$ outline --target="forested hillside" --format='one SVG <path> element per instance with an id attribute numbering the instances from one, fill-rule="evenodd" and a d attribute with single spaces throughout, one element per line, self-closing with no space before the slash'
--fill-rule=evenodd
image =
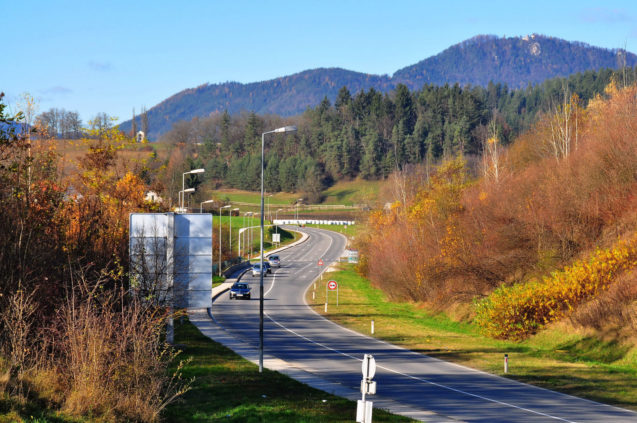
<path id="1" fill-rule="evenodd" d="M 281 136 L 269 136 L 266 145 L 265 187 L 268 192 L 300 191 L 313 201 L 320 201 L 320 192 L 335 181 L 359 177 L 366 179 L 385 178 L 393 172 L 421 163 L 431 166 L 442 158 L 462 153 L 475 164 L 475 158 L 483 154 L 489 138 L 497 135 L 502 145 L 507 145 L 511 140 L 534 123 L 538 114 L 553 113 L 574 95 L 581 108 L 613 79 L 633 79 L 634 71 L 620 72 L 605 71 L 587 72 L 564 79 L 553 79 L 534 87 L 512 91 L 502 84 L 489 84 L 487 88 L 427 85 L 420 90 L 410 92 L 405 85 L 399 85 L 395 91 L 385 94 L 373 89 L 352 95 L 346 87 L 341 88 L 334 104 L 325 99 L 319 105 L 294 118 L 248 114 L 232 116 L 228 113 L 176 124 L 161 140 L 175 147 L 172 165 L 178 166 L 184 161 L 178 157 L 189 157 L 188 168 L 206 167 L 205 182 L 211 188 L 221 185 L 253 191 L 259 189 L 261 132 L 292 123 L 298 126 L 298 132 Z"/>
<path id="2" fill-rule="evenodd" d="M 510 88 L 522 88 L 556 77 L 566 77 L 574 73 L 607 68 L 614 69 L 637 64 L 637 56 L 620 50 L 611 50 L 590 46 L 586 44 L 537 35 L 507 38 L 481 35 L 453 46 L 438 54 L 413 65 L 396 71 L 392 77 L 385 75 L 373 75 L 336 68 L 318 68 L 267 81 L 244 84 L 235 82 L 216 84 L 204 84 L 198 87 L 181 91 L 148 110 L 148 138 L 156 140 L 180 120 L 190 120 L 196 117 L 203 118 L 226 111 L 233 116 L 242 112 L 253 112 L 259 115 L 272 114 L 283 116 L 301 115 L 308 107 L 317 107 L 325 97 L 334 104 L 340 87 L 347 87 L 352 96 L 370 88 L 385 94 L 402 84 L 413 90 L 419 90 L 428 84 L 441 86 L 445 83 L 485 87 L 490 83 L 506 85 Z M 119 126 L 125 132 L 132 130 L 132 121 L 126 121 Z M 136 128 L 142 128 L 141 116 L 136 118 Z"/>
<path id="3" fill-rule="evenodd" d="M 480 174 L 476 179 L 461 156 L 451 157 L 433 171 L 422 166 L 393 175 L 394 196 L 391 210 L 379 210 L 371 214 L 368 235 L 358 238 L 364 259 L 361 271 L 393 298 L 427 303 L 435 308 L 443 308 L 455 303 L 471 304 L 477 300 L 476 321 L 489 336 L 520 339 L 535 333 L 551 322 L 567 318 L 575 325 L 592 328 L 624 328 L 635 333 L 634 307 L 637 296 L 637 196 L 637 131 L 637 85 L 622 88 L 611 82 L 604 93 L 593 98 L 585 108 L 574 99 L 545 114 L 507 149 L 497 133 L 488 139 Z"/>

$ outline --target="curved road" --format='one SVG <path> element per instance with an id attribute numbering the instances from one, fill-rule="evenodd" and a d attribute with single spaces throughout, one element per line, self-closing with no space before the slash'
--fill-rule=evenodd
<path id="1" fill-rule="evenodd" d="M 375 405 L 392 404 L 391 410 L 427 421 L 508 422 L 637 422 L 637 413 L 520 383 L 419 354 L 345 329 L 319 316 L 305 304 L 304 295 L 311 283 L 319 275 L 318 259 L 322 258 L 326 265 L 339 258 L 345 246 L 344 236 L 331 232 L 308 228 L 302 228 L 310 236 L 307 241 L 280 253 L 282 266 L 264 279 L 265 309 L 264 349 L 266 354 L 283 360 L 287 366 L 301 369 L 327 381 L 355 392 L 359 390 L 361 378 L 361 362 L 364 354 L 372 354 L 376 360 L 377 395 L 368 397 Z M 258 349 L 258 279 L 246 273 L 241 280 L 252 285 L 253 300 L 229 300 L 226 293 L 214 301 L 211 312 L 216 322 L 229 334 L 253 350 Z"/>

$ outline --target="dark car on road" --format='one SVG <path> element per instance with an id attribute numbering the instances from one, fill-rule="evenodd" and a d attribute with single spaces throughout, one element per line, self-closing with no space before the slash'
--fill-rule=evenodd
<path id="1" fill-rule="evenodd" d="M 251 293 L 250 294 L 251 288 L 247 285 L 249 284 L 243 283 L 238 282 L 233 284 L 230 290 L 229 297 L 231 299 L 236 299 L 239 297 L 247 299 L 250 299 Z"/>

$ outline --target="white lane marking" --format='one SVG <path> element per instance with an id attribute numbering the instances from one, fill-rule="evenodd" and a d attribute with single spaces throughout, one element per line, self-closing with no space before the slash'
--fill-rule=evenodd
<path id="1" fill-rule="evenodd" d="M 264 297 L 268 295 L 269 293 L 274 287 L 276 280 L 276 274 L 280 269 L 280 268 L 272 274 L 272 282 L 268 290 L 264 293 Z"/>
<path id="2" fill-rule="evenodd" d="M 444 385 L 422 378 L 414 376 L 386 367 L 377 365 L 377 367 L 393 373 L 402 376 L 455 392 L 487 401 L 510 407 L 524 411 L 558 420 L 569 423 L 577 423 L 560 417 L 559 417 L 540 412 L 486 397 L 461 390 Z M 336 353 L 343 356 L 357 360 L 362 362 L 363 360 L 355 356 L 351 355 L 310 339 L 281 324 L 272 318 L 269 314 L 265 313 L 266 316 L 276 325 L 296 336 L 318 346 Z"/>

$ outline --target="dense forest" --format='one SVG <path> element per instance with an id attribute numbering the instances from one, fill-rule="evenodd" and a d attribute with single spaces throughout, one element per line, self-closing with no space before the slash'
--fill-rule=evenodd
<path id="1" fill-rule="evenodd" d="M 440 86 L 428 85 L 417 91 L 411 91 L 403 84 L 387 95 L 373 89 L 352 95 L 346 87 L 341 88 L 334 105 L 326 98 L 317 106 L 296 117 L 260 116 L 254 113 L 232 116 L 227 112 L 209 117 L 179 122 L 161 139 L 183 153 L 177 157 L 187 157 L 185 167 L 206 167 L 206 184 L 212 188 L 223 186 L 257 191 L 260 181 L 260 145 L 262 132 L 287 124 L 297 124 L 298 132 L 282 136 L 273 136 L 266 141 L 265 187 L 268 192 L 289 191 L 303 191 L 312 202 L 320 201 L 320 192 L 335 181 L 360 177 L 367 179 L 385 178 L 393 172 L 418 163 L 432 164 L 460 153 L 473 161 L 484 152 L 487 139 L 497 137 L 504 146 L 534 123 L 538 115 L 554 112 L 575 99 L 582 108 L 613 79 L 625 85 L 632 83 L 635 77 L 635 68 L 622 71 L 606 70 L 580 73 L 567 78 L 559 78 L 519 90 L 511 90 L 504 84 L 490 84 L 485 88 L 480 87 Z M 191 179 L 190 184 L 199 184 L 201 180 Z"/>

